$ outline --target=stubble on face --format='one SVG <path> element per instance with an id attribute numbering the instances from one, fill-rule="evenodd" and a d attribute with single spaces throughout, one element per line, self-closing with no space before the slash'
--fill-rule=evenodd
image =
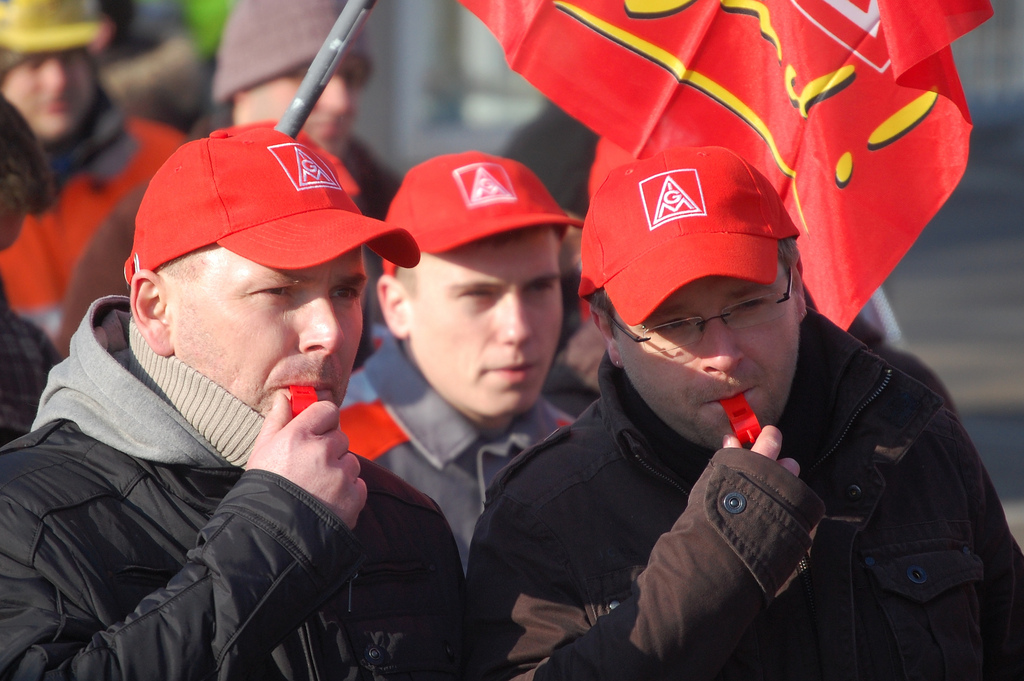
<path id="1" fill-rule="evenodd" d="M 263 416 L 272 408 L 276 394 L 292 385 L 307 385 L 315 388 L 319 396 L 340 406 L 346 392 L 361 326 L 358 301 L 354 303 L 353 320 L 343 331 L 344 339 L 337 352 L 298 352 L 288 324 L 281 324 L 277 312 L 268 315 L 263 302 L 253 305 L 242 292 L 253 288 L 243 274 L 240 280 L 225 279 L 225 268 L 238 267 L 243 259 L 219 247 L 194 253 L 173 265 L 169 278 L 175 300 L 174 335 L 175 356 Z M 357 250 L 354 256 L 340 256 L 338 261 L 349 257 L 359 265 L 355 279 L 365 279 Z"/>
<path id="2" fill-rule="evenodd" d="M 620 335 L 615 339 L 623 365 L 633 385 L 653 411 L 669 426 L 688 441 L 708 449 L 716 450 L 721 447 L 723 437 L 733 432 L 727 416 L 719 401 L 743 392 L 761 425 L 777 425 L 788 401 L 799 353 L 799 328 L 803 315 L 803 300 L 798 281 L 785 315 L 779 319 L 746 329 L 716 328 L 705 333 L 730 333 L 725 349 L 702 346 L 703 339 L 672 357 L 654 352 Z"/>
<path id="3" fill-rule="evenodd" d="M 680 381 L 674 384 L 664 380 L 664 376 L 678 375 L 678 370 L 667 369 L 661 376 L 648 372 L 630 371 L 629 361 L 624 358 L 624 367 L 634 387 L 658 416 L 677 433 L 690 442 L 707 449 L 716 450 L 721 447 L 723 436 L 732 432 L 731 425 L 719 401 L 755 386 L 758 394 L 752 401 L 760 425 L 777 425 L 788 401 L 797 354 L 795 349 L 790 357 L 783 358 L 778 368 L 777 378 L 768 379 L 762 372 L 742 376 L 728 376 L 713 382 L 705 381 L 695 375 L 692 381 Z"/>

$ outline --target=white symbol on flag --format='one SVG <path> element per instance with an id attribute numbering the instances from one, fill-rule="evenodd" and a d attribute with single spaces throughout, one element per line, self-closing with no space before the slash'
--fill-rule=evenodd
<path id="1" fill-rule="evenodd" d="M 298 143 L 290 143 L 267 147 L 275 156 L 289 178 L 295 189 L 300 191 L 315 188 L 327 188 L 342 189 L 332 169 Z M 294 148 L 294 168 L 287 161 L 287 154 L 282 152 L 289 147 Z"/>
<path id="2" fill-rule="evenodd" d="M 707 215 L 703 206 L 703 197 L 696 171 L 672 171 L 676 173 L 686 172 L 693 174 L 693 188 L 697 193 L 697 201 L 681 187 L 671 172 L 660 174 L 643 181 L 641 185 L 641 194 L 644 199 L 644 205 L 647 213 L 649 227 L 652 231 L 668 221 L 681 218 Z M 644 185 L 661 176 L 664 177 L 653 212 L 650 211 L 648 200 L 644 194 Z"/>
<path id="3" fill-rule="evenodd" d="M 500 165 L 489 163 L 478 163 L 456 169 L 453 173 L 467 207 L 472 208 L 499 202 L 515 202 L 517 198 L 508 175 Z"/>
<path id="4" fill-rule="evenodd" d="M 891 64 L 888 49 L 881 26 L 878 0 L 790 0 L 795 7 L 810 21 L 834 41 L 881 73 L 885 72 Z"/>

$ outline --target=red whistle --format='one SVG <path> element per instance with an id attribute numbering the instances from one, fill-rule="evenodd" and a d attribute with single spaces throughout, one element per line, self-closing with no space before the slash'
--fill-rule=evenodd
<path id="1" fill-rule="evenodd" d="M 289 390 L 291 395 L 291 404 L 293 417 L 296 416 L 319 399 L 313 387 L 309 386 L 289 386 Z"/>
<path id="2" fill-rule="evenodd" d="M 760 433 L 761 428 L 754 413 L 747 402 L 742 393 L 733 397 L 720 400 L 735 434 L 742 443 L 753 444 Z"/>

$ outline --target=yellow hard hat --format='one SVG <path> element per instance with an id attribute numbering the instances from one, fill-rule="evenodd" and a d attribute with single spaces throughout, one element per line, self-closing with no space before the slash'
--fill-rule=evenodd
<path id="1" fill-rule="evenodd" d="M 95 0 L 0 0 L 0 47 L 15 52 L 26 53 L 60 51 L 88 46 L 96 37 L 101 27 L 99 8 Z"/>

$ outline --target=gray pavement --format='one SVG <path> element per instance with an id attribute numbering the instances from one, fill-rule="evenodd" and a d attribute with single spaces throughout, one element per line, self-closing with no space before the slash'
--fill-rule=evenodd
<path id="1" fill-rule="evenodd" d="M 957 188 L 883 286 L 903 333 L 903 347 L 922 358 L 946 384 L 998 490 L 1019 544 L 1024 544 L 1024 121 L 975 128 L 967 171 Z"/>

